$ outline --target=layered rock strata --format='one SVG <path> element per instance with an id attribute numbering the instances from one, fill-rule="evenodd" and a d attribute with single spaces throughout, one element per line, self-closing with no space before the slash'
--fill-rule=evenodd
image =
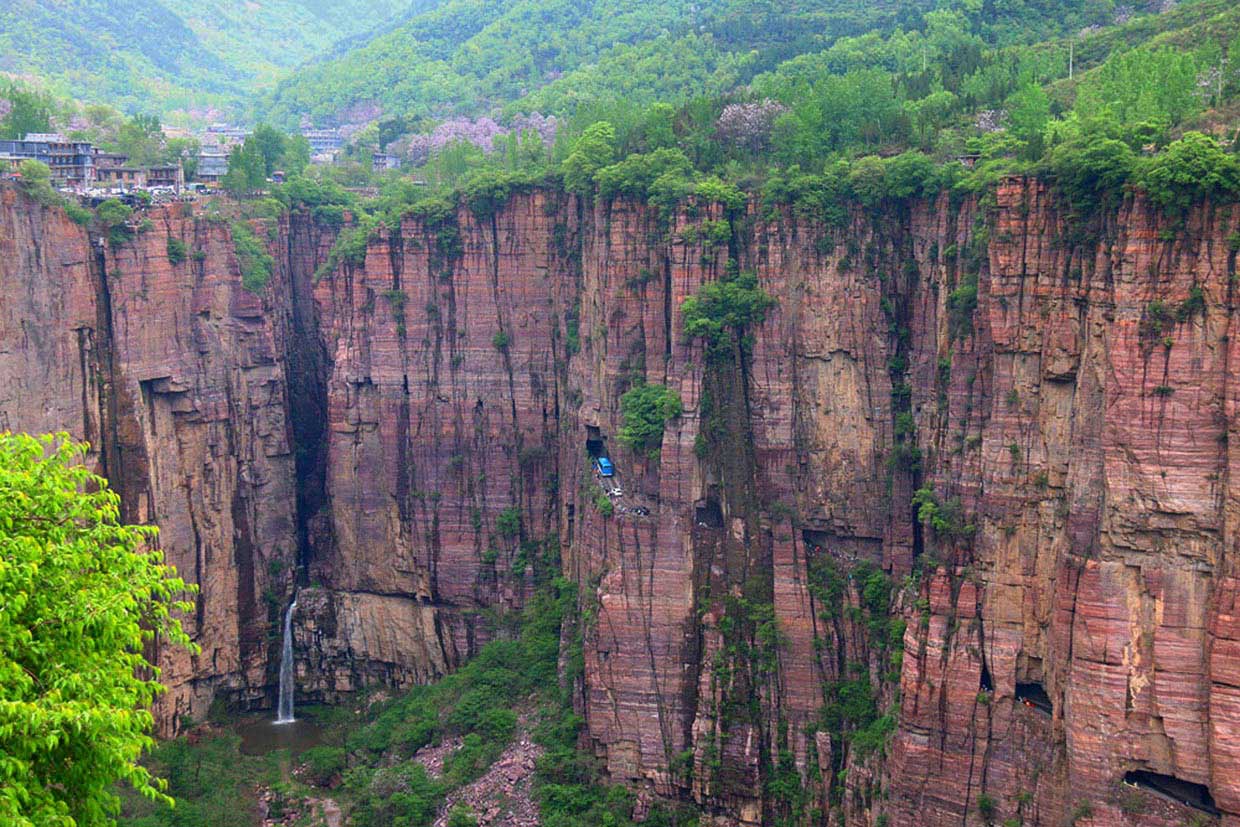
<path id="1" fill-rule="evenodd" d="M 273 697 L 279 617 L 298 582 L 298 691 L 329 702 L 373 682 L 401 686 L 434 679 L 489 641 L 531 594 L 534 568 L 556 558 L 581 588 L 584 673 L 578 688 L 590 744 L 615 779 L 702 804 L 719 822 L 817 821 L 854 824 L 1240 824 L 1240 590 L 1230 477 L 1236 393 L 1230 378 L 1238 216 L 1206 204 L 1175 221 L 1130 197 L 1116 214 L 1075 219 L 1041 183 L 1010 179 L 991 198 L 890 204 L 834 228 L 786 210 L 729 216 L 707 204 L 668 217 L 639 204 L 588 204 L 544 190 L 430 222 L 411 217 L 372 238 L 364 260 L 315 277 L 336 233 L 299 212 L 267 227 L 275 273 L 261 293 L 245 291 L 227 225 L 181 208 L 150 209 L 131 242 L 114 247 L 5 189 L 0 210 L 0 426 L 36 431 L 66 429 L 96 445 L 92 458 L 121 491 L 127 519 L 158 522 L 168 558 L 202 588 L 190 626 L 203 654 L 163 657 L 172 690 L 159 710 L 165 732 L 218 698 L 260 707 Z M 729 358 L 712 358 L 684 335 L 681 301 L 727 274 L 732 259 L 776 301 Z M 632 452 L 618 441 L 621 395 L 639 380 L 675 389 L 684 405 L 656 452 Z M 589 464 L 603 449 L 620 470 L 604 488 Z M 168 238 L 181 240 L 192 255 L 174 262 Z"/>

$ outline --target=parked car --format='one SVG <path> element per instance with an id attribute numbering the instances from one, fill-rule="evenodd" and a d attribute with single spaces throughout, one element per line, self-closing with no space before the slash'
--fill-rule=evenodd
<path id="1" fill-rule="evenodd" d="M 598 472 L 601 477 L 612 477 L 614 474 L 614 466 L 608 457 L 598 457 L 595 461 L 595 466 Z"/>

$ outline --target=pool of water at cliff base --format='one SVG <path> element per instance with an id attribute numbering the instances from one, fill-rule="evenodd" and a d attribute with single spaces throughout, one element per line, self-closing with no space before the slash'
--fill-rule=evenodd
<path id="1" fill-rule="evenodd" d="M 233 729 L 241 736 L 240 752 L 247 755 L 264 755 L 277 750 L 286 749 L 295 755 L 322 743 L 323 728 L 309 719 L 299 719 L 289 723 L 278 724 L 269 718 L 264 719 L 247 719 L 237 723 Z"/>

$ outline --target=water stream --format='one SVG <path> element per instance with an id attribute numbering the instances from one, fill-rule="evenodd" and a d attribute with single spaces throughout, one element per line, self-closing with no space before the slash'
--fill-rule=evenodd
<path id="1" fill-rule="evenodd" d="M 297 604 L 295 595 L 293 600 L 286 612 L 284 620 L 282 649 L 279 676 L 279 691 L 276 724 L 282 724 L 295 723 L 294 712 L 294 665 L 292 627 L 292 617 Z"/>

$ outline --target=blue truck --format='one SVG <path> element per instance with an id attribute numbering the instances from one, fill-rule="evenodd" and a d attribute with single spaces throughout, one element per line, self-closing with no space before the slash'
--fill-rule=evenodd
<path id="1" fill-rule="evenodd" d="M 614 466 L 608 457 L 598 457 L 595 461 L 595 466 L 600 476 L 606 478 L 614 476 Z"/>

